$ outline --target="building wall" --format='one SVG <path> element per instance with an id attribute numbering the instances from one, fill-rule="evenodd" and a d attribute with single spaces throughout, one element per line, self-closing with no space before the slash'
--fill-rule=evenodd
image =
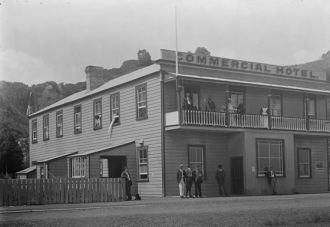
<path id="1" fill-rule="evenodd" d="M 162 171 L 161 150 L 161 127 L 160 74 L 156 73 L 147 77 L 122 85 L 111 90 L 65 106 L 49 112 L 50 132 L 50 139 L 47 141 L 42 141 L 42 115 L 37 116 L 38 132 L 38 143 L 30 145 L 30 162 L 43 160 L 49 158 L 63 154 L 77 151 L 79 153 L 91 150 L 105 148 L 121 142 L 127 142 L 135 140 L 144 139 L 144 144 L 149 146 L 149 171 L 150 173 L 149 182 L 139 183 L 139 192 L 141 195 L 162 196 Z M 142 120 L 136 120 L 136 106 L 135 87 L 143 83 L 147 83 L 148 119 Z M 108 133 L 108 128 L 110 124 L 110 94 L 120 92 L 120 125 L 113 127 L 111 139 Z M 102 98 L 102 129 L 96 130 L 93 129 L 93 99 Z M 74 124 L 73 120 L 74 106 L 81 104 L 82 110 L 82 133 L 78 134 L 74 134 Z M 63 137 L 56 139 L 55 122 L 56 124 L 55 116 L 57 110 L 63 110 Z M 31 121 L 36 118 L 30 118 L 30 133 L 31 131 Z"/>
<path id="2" fill-rule="evenodd" d="M 90 169 L 89 174 L 90 178 L 99 178 L 100 176 L 100 157 L 103 156 L 126 156 L 127 160 L 127 166 L 131 175 L 132 179 L 132 186 L 131 191 L 132 195 L 136 194 L 138 191 L 137 176 L 136 147 L 135 143 L 132 143 L 127 145 L 121 146 L 116 148 L 95 153 L 90 155 L 89 158 L 89 163 Z"/>
<path id="3" fill-rule="evenodd" d="M 245 103 L 246 113 L 249 114 L 260 114 L 260 110 L 262 107 L 262 105 L 266 105 L 267 107 L 268 99 L 268 89 L 264 88 L 258 88 L 250 87 L 246 87 L 245 92 Z"/>
<path id="4" fill-rule="evenodd" d="M 325 96 L 319 96 L 321 95 L 317 96 L 316 97 L 316 107 L 317 115 L 317 119 L 326 119 L 327 112 L 326 107 L 327 107 L 326 104 L 326 100 Z"/>
<path id="5" fill-rule="evenodd" d="M 228 142 L 228 148 L 227 153 L 229 160 L 229 164 L 231 162 L 231 158 L 234 157 L 243 157 L 243 169 L 244 171 L 246 164 L 245 165 L 246 156 L 245 158 L 244 143 L 244 133 L 238 132 L 240 133 L 231 133 L 231 134 L 227 136 Z M 227 177 L 227 183 L 228 183 L 227 187 L 229 194 L 233 189 L 232 190 L 231 179 L 231 166 L 229 166 Z M 243 175 L 243 185 L 245 185 L 245 181 L 244 172 Z"/>
<path id="6" fill-rule="evenodd" d="M 165 132 L 165 174 L 166 196 L 178 196 L 179 194 L 178 185 L 176 181 L 176 174 L 181 162 L 187 169 L 188 161 L 188 145 L 205 145 L 206 151 L 206 175 L 207 179 L 205 179 L 202 185 L 202 192 L 204 196 L 218 196 L 218 187 L 215 178 L 215 174 L 218 164 L 222 164 L 224 169 L 228 173 L 230 169 L 229 160 L 227 149 L 227 136 L 219 133 L 212 133 L 188 131 L 174 132 Z M 227 175 L 227 188 L 229 188 L 229 173 Z"/>
<path id="7" fill-rule="evenodd" d="M 172 81 L 164 84 L 164 99 L 165 113 L 171 112 L 173 111 L 177 111 L 177 98 L 176 85 L 176 81 Z"/>
<path id="8" fill-rule="evenodd" d="M 277 139 L 284 140 L 284 159 L 285 177 L 278 177 L 278 194 L 290 194 L 294 192 L 294 178 L 295 174 L 294 163 L 294 139 L 293 134 L 285 133 L 262 131 L 261 130 L 257 132 L 248 131 L 250 132 L 245 132 L 244 138 L 245 138 L 245 189 L 245 193 L 248 195 L 263 195 L 268 193 L 268 185 L 265 177 L 257 177 L 256 150 L 256 139 Z"/>
<path id="9" fill-rule="evenodd" d="M 327 137 L 297 136 L 295 138 L 295 148 L 294 152 L 295 158 L 295 191 L 299 193 L 315 193 L 324 192 L 328 191 L 328 174 L 327 151 Z M 312 176 L 311 178 L 298 178 L 297 153 L 298 148 L 311 148 Z M 320 161 L 323 163 L 323 168 L 317 168 L 316 164 Z"/>
<path id="10" fill-rule="evenodd" d="M 47 163 L 48 167 L 48 178 L 59 177 L 66 177 L 68 176 L 67 163 L 67 157 L 63 157 L 65 158 L 59 158 L 55 160 L 51 161 L 50 161 Z"/>
<path id="11" fill-rule="evenodd" d="M 304 116 L 304 95 L 301 93 L 294 92 L 290 92 L 284 91 L 286 92 L 282 92 L 282 108 L 283 116 L 288 117 L 292 117 L 303 118 Z"/>

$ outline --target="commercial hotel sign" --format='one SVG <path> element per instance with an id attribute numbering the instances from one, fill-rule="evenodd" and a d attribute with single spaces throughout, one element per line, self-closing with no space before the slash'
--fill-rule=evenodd
<path id="1" fill-rule="evenodd" d="M 272 74 L 273 75 L 287 76 L 303 78 L 318 80 L 326 80 L 326 74 L 322 72 L 315 72 L 311 70 L 308 70 L 295 67 L 281 66 L 252 62 L 239 60 L 235 60 L 226 58 L 194 54 L 189 52 L 188 53 L 182 52 L 178 52 L 178 63 L 188 63 L 192 64 L 218 68 L 230 70 L 241 71 L 252 73 Z M 175 61 L 175 51 L 167 50 L 161 50 L 162 55 L 161 58 L 165 60 Z"/>

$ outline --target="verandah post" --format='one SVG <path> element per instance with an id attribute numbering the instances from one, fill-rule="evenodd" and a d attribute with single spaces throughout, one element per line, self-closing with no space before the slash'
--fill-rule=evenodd
<path id="1" fill-rule="evenodd" d="M 229 85 L 226 85 L 225 90 L 225 100 L 226 114 L 226 118 L 225 122 L 226 120 L 225 125 L 228 127 L 230 127 L 230 118 L 229 113 L 230 115 L 229 110 L 229 104 L 230 94 Z"/>

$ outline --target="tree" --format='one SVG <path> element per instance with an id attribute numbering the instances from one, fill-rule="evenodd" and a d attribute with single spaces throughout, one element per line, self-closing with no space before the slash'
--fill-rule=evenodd
<path id="1" fill-rule="evenodd" d="M 6 138 L 2 137 L 0 143 L 0 170 L 3 175 L 8 174 L 12 176 L 14 176 L 16 172 L 21 170 L 23 165 L 23 154 L 21 149 L 17 142 L 17 137 L 12 134 L 8 134 L 10 135 Z"/>

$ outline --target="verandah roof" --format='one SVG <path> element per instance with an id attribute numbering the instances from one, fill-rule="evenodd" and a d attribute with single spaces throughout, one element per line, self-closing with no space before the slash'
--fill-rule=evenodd
<path id="1" fill-rule="evenodd" d="M 284 85 L 271 83 L 259 82 L 243 81 L 245 80 L 230 79 L 220 78 L 205 76 L 194 75 L 182 74 L 178 74 L 178 77 L 192 79 L 202 81 L 215 81 L 231 83 L 248 85 L 261 87 L 278 88 L 290 90 L 295 90 L 304 92 L 308 92 L 326 94 L 330 94 L 330 90 L 324 89 L 315 89 L 306 87 L 298 86 Z M 171 73 L 174 77 L 176 75 L 172 73 Z"/>

